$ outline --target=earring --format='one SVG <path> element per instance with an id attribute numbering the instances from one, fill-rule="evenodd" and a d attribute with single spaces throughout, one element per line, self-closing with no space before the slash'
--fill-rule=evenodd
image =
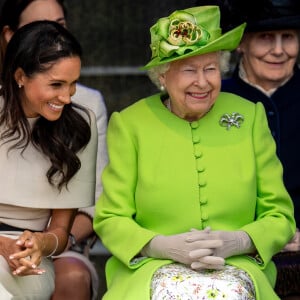
<path id="1" fill-rule="evenodd" d="M 165 90 L 165 88 L 162 84 L 160 87 L 161 92 L 164 92 Z"/>
<path id="2" fill-rule="evenodd" d="M 18 85 L 19 88 L 22 88 L 23 85 L 20 83 Z"/>

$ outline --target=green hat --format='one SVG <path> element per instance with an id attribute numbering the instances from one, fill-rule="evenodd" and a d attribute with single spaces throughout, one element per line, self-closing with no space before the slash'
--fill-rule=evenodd
<path id="1" fill-rule="evenodd" d="M 149 63 L 145 65 L 142 69 L 146 69 L 176 60 L 182 59 L 197 55 L 223 50 L 232 50 L 237 47 L 243 34 L 246 24 L 244 23 L 222 35 L 222 31 L 220 27 L 220 12 L 218 6 L 199 6 L 182 10 L 178 10 L 172 13 L 169 17 L 161 18 L 150 28 L 152 57 Z"/>

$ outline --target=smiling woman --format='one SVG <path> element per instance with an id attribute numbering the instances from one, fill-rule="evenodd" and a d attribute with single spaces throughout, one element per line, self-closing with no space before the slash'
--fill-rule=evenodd
<path id="1" fill-rule="evenodd" d="M 2 184 L 0 199 L 0 280 L 0 299 L 50 299 L 54 289 L 54 273 L 52 261 L 49 256 L 60 254 L 65 249 L 73 219 L 78 207 L 84 207 L 93 205 L 95 194 L 95 172 L 97 141 L 97 133 L 95 117 L 92 112 L 72 103 L 70 98 L 75 92 L 75 86 L 80 73 L 81 59 L 81 48 L 78 42 L 64 27 L 53 21 L 37 21 L 24 26 L 16 31 L 8 44 L 4 60 L 1 82 L 0 113 L 0 180 Z M 43 274 L 45 276 L 26 276 Z"/>
<path id="2" fill-rule="evenodd" d="M 169 91 L 169 97 L 167 100 L 170 110 L 176 115 L 183 119 L 190 121 L 194 121 L 199 119 L 205 115 L 212 107 L 220 91 L 221 85 L 220 54 L 218 51 L 213 53 L 209 53 L 202 56 L 195 56 L 188 58 L 185 60 L 179 60 L 170 65 L 167 71 L 159 76 L 160 83 L 163 88 Z"/>
<path id="3" fill-rule="evenodd" d="M 220 92 L 222 61 L 221 52 L 234 49 L 240 42 L 245 24 L 239 25 L 223 35 L 220 26 L 220 12 L 218 6 L 200 6 L 177 11 L 166 17 L 161 18 L 150 28 L 152 57 L 144 68 L 150 71 L 152 80 L 161 88 L 161 92 L 142 99 L 120 112 L 114 112 L 110 118 L 107 135 L 109 162 L 102 176 L 104 190 L 96 206 L 94 226 L 103 243 L 112 254 L 106 266 L 107 283 L 108 289 L 103 299 L 107 300 L 168 299 L 192 299 L 225 298 L 233 300 L 249 299 L 279 299 L 274 292 L 275 270 L 272 255 L 281 249 L 295 232 L 292 203 L 282 181 L 282 168 L 275 153 L 275 144 L 269 131 L 263 105 L 255 104 L 235 95 Z M 271 234 L 261 236 L 261 227 Z M 220 172 L 220 167 L 227 172 Z"/>
<path id="4" fill-rule="evenodd" d="M 288 299 L 294 296 L 300 299 L 300 290 L 298 276 L 300 272 L 300 183 L 298 179 L 300 175 L 300 144 L 298 140 L 298 133 L 300 129 L 300 120 L 299 116 L 300 106 L 300 95 L 299 91 L 300 71 L 297 61 L 300 47 L 299 39 L 300 35 L 300 0 L 267 0 L 263 1 L 257 0 L 248 1 L 229 0 L 219 2 L 221 7 L 233 13 L 228 16 L 229 25 L 233 25 L 243 21 L 247 21 L 246 29 L 238 49 L 239 61 L 231 77 L 222 82 L 222 91 L 234 93 L 249 100 L 254 103 L 262 102 L 266 111 L 269 127 L 276 143 L 277 154 L 283 165 L 283 177 L 285 185 L 293 201 L 297 228 L 294 238 L 285 246 L 285 253 L 280 253 L 274 257 L 278 268 L 278 280 L 276 284 L 276 289 L 281 299 Z"/>
<path id="5" fill-rule="evenodd" d="M 62 58 L 55 64 L 45 71 L 28 77 L 22 69 L 18 68 L 15 73 L 15 79 L 19 87 L 23 87 L 20 90 L 22 107 L 27 118 L 35 117 L 40 115 L 49 120 L 58 120 L 63 111 L 64 105 L 71 103 L 71 96 L 75 94 L 77 78 L 79 79 L 81 62 L 79 56 L 73 56 L 75 57 Z"/>

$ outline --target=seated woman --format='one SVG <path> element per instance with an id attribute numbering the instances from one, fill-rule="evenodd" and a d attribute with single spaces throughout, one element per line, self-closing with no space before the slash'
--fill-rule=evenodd
<path id="1" fill-rule="evenodd" d="M 269 131 L 264 109 L 261 103 L 254 104 L 233 94 L 220 92 L 224 56 L 221 51 L 234 49 L 240 41 L 245 23 L 224 34 L 221 33 L 219 8 L 215 6 L 201 6 L 174 12 L 170 16 L 159 19 L 150 29 L 151 39 L 152 59 L 145 67 L 154 83 L 161 87 L 162 93 L 150 96 L 111 116 L 108 129 L 108 141 L 109 163 L 103 174 L 104 191 L 96 206 L 94 228 L 112 254 L 106 266 L 107 283 L 108 289 L 103 299 L 153 299 L 247 299 L 268 300 L 279 299 L 273 289 L 276 278 L 276 269 L 271 259 L 295 233 L 292 202 L 283 184 L 282 177 L 282 167 L 275 153 L 275 143 Z"/>
<path id="2" fill-rule="evenodd" d="M 299 116 L 300 106 L 300 91 L 299 87 L 300 77 L 300 71 L 298 63 L 300 45 L 299 41 L 300 31 L 300 0 L 271 0 L 262 2 L 258 0 L 250 1 L 242 1 L 232 0 L 226 2 L 227 6 L 221 8 L 234 14 L 228 16 L 227 27 L 247 20 L 247 25 L 243 37 L 237 50 L 239 61 L 231 77 L 222 81 L 222 91 L 234 93 L 255 103 L 260 101 L 266 110 L 269 126 L 276 143 L 277 154 L 283 166 L 283 179 L 286 187 L 294 203 L 296 225 L 300 229 L 300 155 L 300 144 L 297 137 L 300 130 L 300 120 Z M 278 279 L 276 285 L 276 290 L 282 299 L 300 299 L 300 233 L 298 229 L 293 238 L 285 247 L 285 251 L 276 255 L 274 259 L 278 269 Z M 256 7 L 260 7 L 258 14 Z"/>
<path id="3" fill-rule="evenodd" d="M 0 209 L 0 299 L 28 299 L 49 300 L 54 290 L 54 269 L 51 256 L 60 254 L 65 248 L 72 223 L 77 207 L 90 206 L 94 202 L 96 153 L 97 149 L 97 131 L 95 117 L 90 111 L 71 103 L 71 97 L 76 91 L 75 85 L 80 75 L 81 61 L 81 46 L 70 32 L 56 22 L 46 21 L 37 21 L 18 29 L 8 44 L 5 56 L 1 81 L 0 114 L 0 176 L 1 182 Z"/>

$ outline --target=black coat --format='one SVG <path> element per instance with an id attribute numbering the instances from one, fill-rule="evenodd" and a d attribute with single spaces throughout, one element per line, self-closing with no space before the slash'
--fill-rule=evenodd
<path id="1" fill-rule="evenodd" d="M 295 208 L 295 217 L 298 229 L 300 226 L 300 70 L 296 66 L 294 76 L 288 82 L 281 87 L 270 97 L 267 96 L 259 90 L 240 79 L 238 75 L 238 69 L 235 70 L 232 78 L 223 80 L 222 85 L 222 91 L 234 93 L 239 95 L 253 102 L 262 102 L 265 108 L 270 128 L 277 145 L 277 153 L 283 165 L 284 173 L 284 183 L 293 200 Z"/>

